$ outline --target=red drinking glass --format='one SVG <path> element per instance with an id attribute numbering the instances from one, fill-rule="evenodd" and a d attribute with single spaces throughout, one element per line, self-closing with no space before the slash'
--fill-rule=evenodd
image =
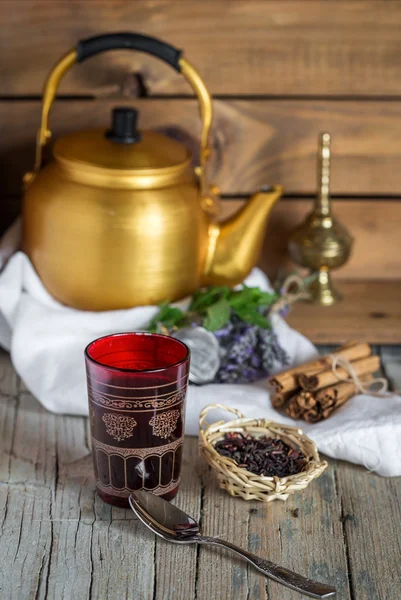
<path id="1" fill-rule="evenodd" d="M 122 333 L 102 337 L 90 343 L 85 351 L 92 449 L 97 492 L 104 501 L 114 505 L 128 508 L 128 497 L 132 490 L 146 489 L 170 501 L 176 494 L 179 486 L 184 434 L 185 405 L 190 359 L 190 352 L 187 346 L 179 340 L 163 335 L 147 333 Z"/>

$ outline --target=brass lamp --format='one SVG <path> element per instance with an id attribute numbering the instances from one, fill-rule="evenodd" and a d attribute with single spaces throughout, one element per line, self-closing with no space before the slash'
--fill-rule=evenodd
<path id="1" fill-rule="evenodd" d="M 330 306 L 342 298 L 336 289 L 331 278 L 330 271 L 340 267 L 345 264 L 350 255 L 353 239 L 347 229 L 332 216 L 331 202 L 329 194 L 330 184 L 330 133 L 320 133 L 319 138 L 318 161 L 318 191 L 313 211 L 307 216 L 305 221 L 293 233 L 289 242 L 289 252 L 292 259 L 301 266 L 309 268 L 315 277 L 310 285 L 311 300 L 322 305 Z"/>

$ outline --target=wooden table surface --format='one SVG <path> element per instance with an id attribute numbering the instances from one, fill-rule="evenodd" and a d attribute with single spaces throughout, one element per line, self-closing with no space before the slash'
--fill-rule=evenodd
<path id="1" fill-rule="evenodd" d="M 46 412 L 19 381 L 4 352 L 0 357 L 0 499 L 1 521 L 0 556 L 0 599 L 109 600 L 296 600 L 301 596 L 266 579 L 244 563 L 221 551 L 204 547 L 169 545 L 146 530 L 130 511 L 109 507 L 95 495 L 86 418 L 59 416 Z M 399 600 L 401 589 L 401 478 L 382 478 L 354 465 L 331 460 L 325 473 L 304 492 L 291 497 L 286 503 L 277 501 L 267 505 L 234 499 L 218 489 L 215 479 L 198 457 L 196 438 L 187 438 L 185 443 L 182 485 L 176 503 L 200 521 L 205 534 L 223 537 L 300 573 L 336 585 L 340 600 Z M 388 375 L 400 381 L 401 352 L 381 349 Z"/>

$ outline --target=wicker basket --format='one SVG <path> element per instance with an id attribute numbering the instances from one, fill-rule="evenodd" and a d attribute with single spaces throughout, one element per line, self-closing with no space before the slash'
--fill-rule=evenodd
<path id="1" fill-rule="evenodd" d="M 292 494 L 307 487 L 312 480 L 321 475 L 327 466 L 327 462 L 320 460 L 315 444 L 297 427 L 284 425 L 263 419 L 256 419 L 246 418 L 238 411 L 220 404 L 212 404 L 204 408 L 200 415 L 200 452 L 207 462 L 216 472 L 221 488 L 226 490 L 233 496 L 239 496 L 246 500 L 258 500 L 264 502 L 268 502 L 276 499 L 285 500 Z M 232 459 L 222 456 L 215 450 L 214 445 L 217 441 L 221 440 L 226 432 L 239 432 L 252 435 L 256 437 L 264 435 L 275 438 L 279 438 L 292 447 L 300 449 L 307 459 L 307 466 L 305 470 L 297 474 L 282 478 L 276 477 L 259 476 L 236 464 Z M 206 417 L 208 412 L 214 409 L 222 409 L 236 414 L 238 418 L 227 422 L 223 421 L 207 424 Z"/>

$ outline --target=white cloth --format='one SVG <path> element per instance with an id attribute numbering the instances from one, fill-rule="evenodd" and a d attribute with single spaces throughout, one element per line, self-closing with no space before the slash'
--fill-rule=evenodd
<path id="1" fill-rule="evenodd" d="M 47 409 L 56 413 L 86 415 L 88 410 L 83 352 L 86 345 L 95 338 L 109 333 L 144 329 L 157 310 L 157 306 L 105 312 L 83 312 L 61 305 L 47 292 L 26 256 L 18 251 L 9 260 L 0 275 L 0 344 L 11 353 L 13 365 L 27 387 Z M 315 441 L 319 450 L 330 456 L 362 464 L 382 475 L 401 475 L 401 396 L 380 399 L 363 395 L 354 398 L 327 420 L 314 425 L 298 422 L 299 426 Z M 288 416 L 278 414 L 271 406 L 265 381 L 251 385 L 212 384 L 200 387 L 190 386 L 187 399 L 186 434 L 197 435 L 199 413 L 204 406 L 218 402 L 238 409 L 246 416 L 267 418 L 285 423 L 295 424 Z M 274 328 L 281 344 L 288 354 L 292 365 L 300 364 L 312 358 L 317 351 L 305 337 L 293 330 L 279 317 L 274 317 Z M 268 289 L 268 281 L 260 270 L 254 269 L 246 281 L 247 285 Z M 220 415 L 216 410 L 215 418 L 231 418 L 228 413 Z M 2 246 L 0 242 L 0 260 L 2 255 Z"/>

